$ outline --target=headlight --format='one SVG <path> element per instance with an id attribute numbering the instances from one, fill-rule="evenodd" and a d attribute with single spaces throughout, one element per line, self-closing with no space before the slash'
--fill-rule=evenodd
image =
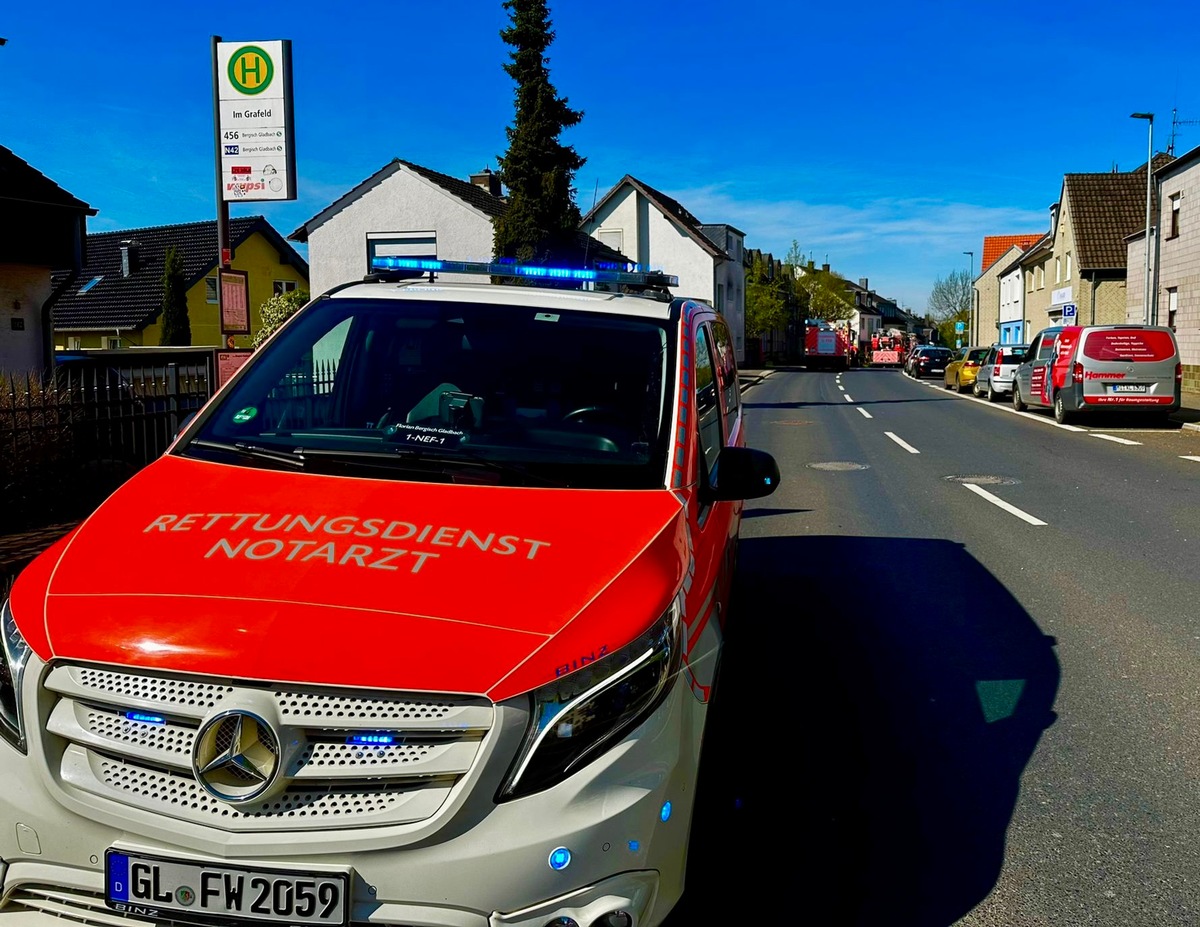
<path id="1" fill-rule="evenodd" d="M 0 735 L 24 753 L 26 747 L 21 712 L 21 680 L 30 650 L 17 627 L 8 602 L 5 602 L 0 612 Z"/>
<path id="2" fill-rule="evenodd" d="M 664 699 L 679 668 L 681 657 L 680 628 L 680 603 L 678 599 L 651 628 L 626 647 L 532 692 L 531 719 L 522 745 L 497 798 L 502 801 L 523 796 L 553 786 L 605 750 L 654 711 Z"/>

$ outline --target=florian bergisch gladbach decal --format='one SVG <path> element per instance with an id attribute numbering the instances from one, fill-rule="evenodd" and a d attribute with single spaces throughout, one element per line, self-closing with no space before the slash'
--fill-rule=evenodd
<path id="1" fill-rule="evenodd" d="M 320 515 L 244 513 L 201 513 L 197 514 L 165 514 L 157 516 L 143 529 L 143 533 L 208 532 L 214 537 L 203 558 L 212 559 L 280 560 L 306 563 L 316 561 L 338 566 L 420 573 L 427 563 L 462 550 L 533 561 L 550 542 L 453 526 L 421 525 L 401 520 Z"/>

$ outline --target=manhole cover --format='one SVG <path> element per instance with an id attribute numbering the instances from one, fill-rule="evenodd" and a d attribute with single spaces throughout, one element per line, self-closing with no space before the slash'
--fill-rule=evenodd
<path id="1" fill-rule="evenodd" d="M 843 471 L 864 470 L 869 468 L 868 465 L 853 462 L 839 461 L 821 462 L 807 464 L 808 468 L 829 471 Z"/>
<path id="2" fill-rule="evenodd" d="M 1014 485 L 1020 482 L 1019 480 L 1009 477 L 994 475 L 951 475 L 944 478 L 948 481 L 967 484 L 984 485 Z"/>

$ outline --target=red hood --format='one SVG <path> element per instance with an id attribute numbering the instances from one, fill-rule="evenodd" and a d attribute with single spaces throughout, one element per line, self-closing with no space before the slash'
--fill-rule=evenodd
<path id="1" fill-rule="evenodd" d="M 681 502 L 669 491 L 591 491 L 413 483 L 273 472 L 164 456 L 127 483 L 75 532 L 34 564 L 14 587 L 12 605 L 21 629 L 39 656 L 181 672 L 324 685 L 483 693 L 499 700 L 546 682 L 561 668 L 621 647 L 642 631 L 669 603 L 686 571 L 686 529 Z"/>

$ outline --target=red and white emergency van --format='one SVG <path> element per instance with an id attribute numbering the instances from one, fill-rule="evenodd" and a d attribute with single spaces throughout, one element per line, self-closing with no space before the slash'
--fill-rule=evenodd
<path id="1" fill-rule="evenodd" d="M 743 500 L 773 492 L 780 474 L 771 456 L 748 448 L 731 333 L 719 313 L 698 301 L 600 289 L 671 285 L 665 276 L 382 258 L 379 277 L 320 295 L 279 330 L 202 410 L 163 457 L 139 473 L 21 575 L 3 607 L 0 730 L 0 927 L 177 924 L 445 927 L 646 927 L 660 923 L 681 895 L 701 746 L 725 631 Z M 590 290 L 443 282 L 434 275 L 469 273 L 581 280 Z"/>
<path id="2" fill-rule="evenodd" d="M 1095 326 L 1052 326 L 1036 334 L 1023 361 L 1013 374 L 1013 405 L 1019 412 L 1029 406 L 1052 407 L 1056 421 L 1064 424 L 1076 415 L 1114 412 L 1151 415 L 1164 420 L 1181 405 L 1182 365 L 1174 333 L 1169 327 L 1126 324 Z"/>

